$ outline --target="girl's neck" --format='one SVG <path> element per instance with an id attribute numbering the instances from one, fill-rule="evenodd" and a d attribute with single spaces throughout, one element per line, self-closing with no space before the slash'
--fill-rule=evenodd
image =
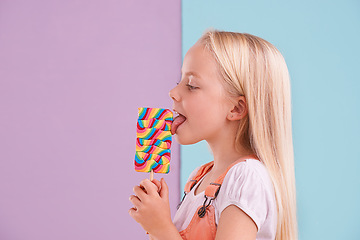
<path id="1" fill-rule="evenodd" d="M 247 156 L 253 154 L 253 153 L 244 149 L 240 152 L 237 152 L 234 147 L 233 149 L 229 149 L 224 151 L 217 151 L 213 152 L 214 158 L 214 165 L 212 171 L 215 175 L 221 174 L 233 163 L 239 159 L 245 156 Z"/>
<path id="2" fill-rule="evenodd" d="M 231 136 L 224 134 L 220 134 L 212 141 L 207 141 L 212 151 L 214 159 L 214 165 L 212 169 L 212 175 L 216 175 L 220 174 L 226 170 L 229 165 L 236 161 L 240 158 L 249 155 L 254 154 L 253 152 L 241 146 L 240 145 L 238 151 L 236 150 L 235 145 L 235 135 L 231 134 Z M 222 135 L 225 137 L 220 136 Z M 235 132 L 237 131 L 232 131 Z"/>

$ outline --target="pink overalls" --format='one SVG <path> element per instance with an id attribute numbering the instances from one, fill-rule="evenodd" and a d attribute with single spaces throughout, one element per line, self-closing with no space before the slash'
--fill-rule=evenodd
<path id="1" fill-rule="evenodd" d="M 237 163 L 245 161 L 250 158 L 259 160 L 255 155 L 250 155 L 241 158 L 233 163 L 227 169 L 216 181 L 212 183 L 206 188 L 204 197 L 204 201 L 203 205 L 198 207 L 197 210 L 187 228 L 180 232 L 181 237 L 185 240 L 213 240 L 215 239 L 217 227 L 215 221 L 215 211 L 214 206 L 210 204 L 215 200 L 218 194 L 224 179 L 228 171 Z M 210 162 L 200 167 L 197 173 L 190 181 L 186 183 L 184 190 L 185 194 L 183 198 L 183 201 L 187 193 L 189 193 L 199 180 L 200 180 L 212 169 L 214 162 Z"/>

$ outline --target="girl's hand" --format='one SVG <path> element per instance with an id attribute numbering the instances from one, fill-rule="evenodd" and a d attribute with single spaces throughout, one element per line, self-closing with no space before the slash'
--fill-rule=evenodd
<path id="1" fill-rule="evenodd" d="M 164 179 L 159 182 L 158 180 L 154 179 L 152 183 L 149 179 L 145 179 L 140 182 L 140 186 L 135 186 L 133 189 L 135 195 L 131 195 L 129 199 L 132 203 L 135 206 L 129 210 L 129 214 L 135 220 L 143 227 L 145 231 L 154 236 L 161 236 L 166 228 L 173 225 L 171 218 L 170 208 L 169 201 L 169 192 L 168 187 Z"/>

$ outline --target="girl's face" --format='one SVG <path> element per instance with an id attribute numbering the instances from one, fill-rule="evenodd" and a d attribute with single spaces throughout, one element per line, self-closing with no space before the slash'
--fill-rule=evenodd
<path id="1" fill-rule="evenodd" d="M 171 90 L 169 94 L 173 101 L 173 110 L 178 113 L 180 117 L 175 118 L 173 124 L 173 131 L 176 131 L 176 137 L 178 142 L 184 145 L 193 144 L 202 140 L 210 141 L 215 140 L 227 122 L 227 116 L 231 109 L 231 102 L 225 97 L 227 93 L 221 83 L 221 78 L 216 61 L 208 50 L 202 44 L 196 43 L 186 54 L 183 63 L 181 80 L 176 87 Z"/>

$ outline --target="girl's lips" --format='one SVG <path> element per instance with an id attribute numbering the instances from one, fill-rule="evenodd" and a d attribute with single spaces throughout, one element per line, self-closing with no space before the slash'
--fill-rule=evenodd
<path id="1" fill-rule="evenodd" d="M 186 117 L 180 114 L 176 117 L 175 117 L 172 123 L 171 128 L 171 133 L 173 136 L 176 132 L 178 127 L 185 121 L 186 121 Z"/>

